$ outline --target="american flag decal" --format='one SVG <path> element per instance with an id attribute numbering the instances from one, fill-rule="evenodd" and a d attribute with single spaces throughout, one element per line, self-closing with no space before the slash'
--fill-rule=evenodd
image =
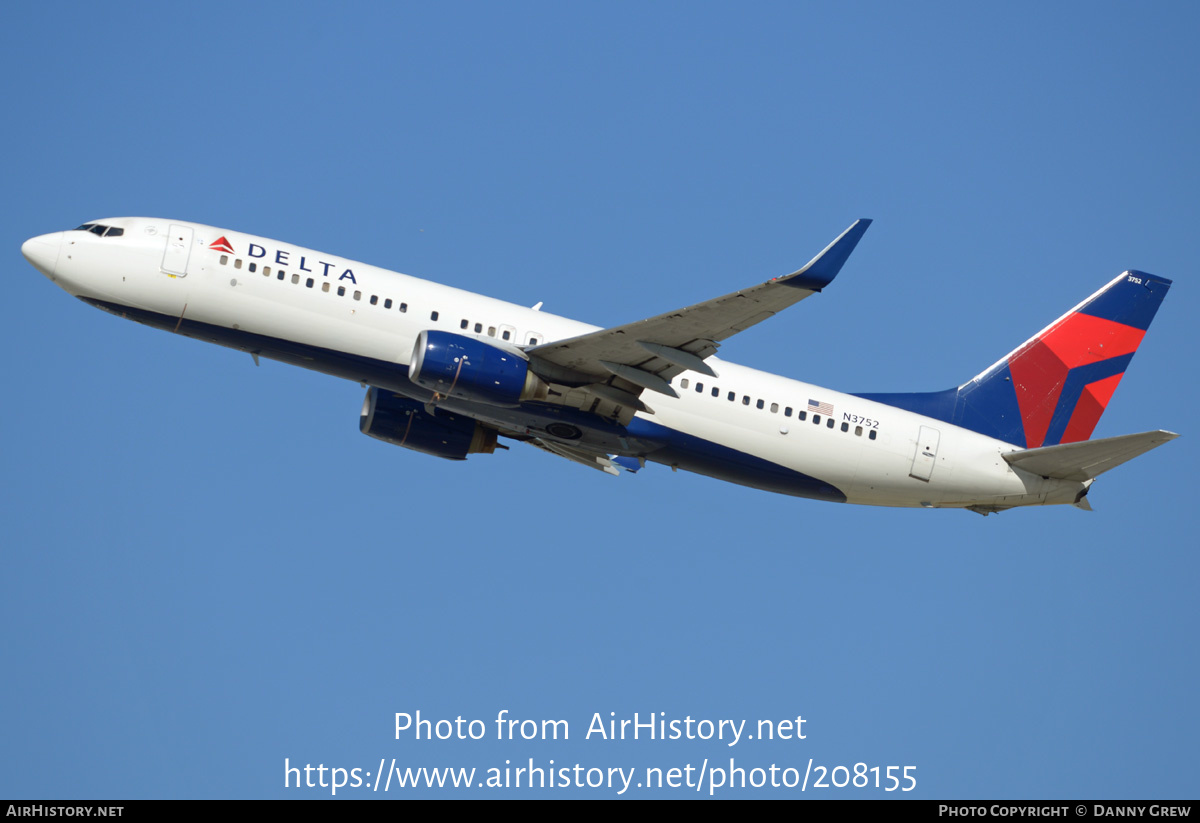
<path id="1" fill-rule="evenodd" d="M 833 414 L 833 408 L 831 404 L 825 403 L 821 403 L 815 400 L 809 399 L 808 402 L 808 411 L 812 413 L 831 415 Z"/>

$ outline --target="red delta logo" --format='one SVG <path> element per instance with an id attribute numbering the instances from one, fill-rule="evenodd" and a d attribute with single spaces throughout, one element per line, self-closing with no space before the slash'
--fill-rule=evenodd
<path id="1" fill-rule="evenodd" d="M 1137 350 L 1145 331 L 1122 323 L 1077 312 L 1068 316 L 1008 360 L 1022 419 L 1028 448 L 1088 440 L 1114 392 L 1133 353 Z"/>
<path id="2" fill-rule="evenodd" d="M 268 248 L 257 243 L 248 243 L 245 254 L 250 260 L 259 259 L 281 266 L 294 267 L 302 272 L 315 273 L 314 269 L 308 267 L 308 256 L 292 250 L 276 249 L 273 257 L 268 256 Z M 207 248 L 232 255 L 236 253 L 232 245 L 224 235 L 210 244 Z M 336 268 L 343 268 L 342 264 L 317 260 L 315 264 L 321 268 L 321 276 L 329 278 L 332 270 L 336 273 Z M 358 284 L 354 273 L 351 268 L 344 268 L 337 280 L 348 280 L 352 283 Z M 291 259 L 294 254 L 299 257 L 298 263 Z M 251 268 L 257 264 L 250 262 Z M 280 271 L 281 280 L 283 275 Z"/>

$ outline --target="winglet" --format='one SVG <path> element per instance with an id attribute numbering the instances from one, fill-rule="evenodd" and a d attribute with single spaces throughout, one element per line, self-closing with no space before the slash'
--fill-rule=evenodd
<path id="1" fill-rule="evenodd" d="M 613 456 L 609 459 L 615 464 L 620 466 L 630 473 L 635 473 L 645 466 L 645 460 L 634 457 L 620 456 Z"/>
<path id="2" fill-rule="evenodd" d="M 805 266 L 795 273 L 776 279 L 777 283 L 819 292 L 833 280 L 839 272 L 873 220 L 864 218 L 856 221 Z"/>

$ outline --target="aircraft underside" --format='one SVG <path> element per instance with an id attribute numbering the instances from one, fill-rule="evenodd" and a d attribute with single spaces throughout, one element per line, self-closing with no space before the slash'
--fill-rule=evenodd
<path id="1" fill-rule="evenodd" d="M 627 426 L 571 407 L 538 402 L 526 403 L 515 409 L 444 399 L 437 406 L 465 415 L 498 429 L 502 434 L 522 441 L 532 436 L 570 447 L 609 454 L 644 457 L 647 461 L 759 489 L 788 495 L 844 503 L 848 495 L 833 485 L 778 464 L 635 416 Z M 95 307 L 142 324 L 282 362 L 395 392 L 425 404 L 433 399 L 433 394 L 409 381 L 407 366 L 265 336 L 94 299 L 81 298 Z"/>

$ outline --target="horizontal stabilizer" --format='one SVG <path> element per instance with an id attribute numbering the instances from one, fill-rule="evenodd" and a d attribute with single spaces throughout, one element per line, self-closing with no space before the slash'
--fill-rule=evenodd
<path id="1" fill-rule="evenodd" d="M 1092 479 L 1109 470 L 1179 436 L 1174 433 L 1160 430 L 1116 437 L 1050 446 L 1006 453 L 1002 458 L 1015 467 L 1043 477 L 1083 482 Z"/>

